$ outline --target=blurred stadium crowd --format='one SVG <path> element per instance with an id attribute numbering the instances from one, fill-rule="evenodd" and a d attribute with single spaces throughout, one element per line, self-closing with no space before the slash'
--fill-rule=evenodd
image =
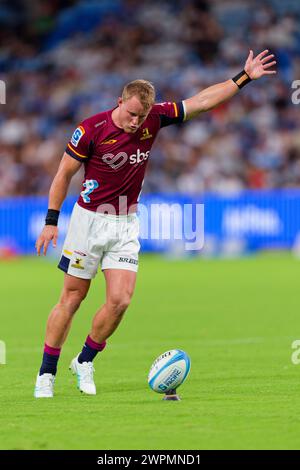
<path id="1" fill-rule="evenodd" d="M 108 0 L 98 1 L 46 0 L 2 0 L 0 7 L 0 79 L 6 82 L 6 105 L 1 105 L 0 124 L 0 196 L 35 194 L 47 194 L 67 142 L 79 122 L 88 116 L 114 106 L 124 84 L 136 78 L 144 78 L 153 82 L 158 92 L 158 101 L 179 100 L 189 97 L 211 84 L 228 79 L 240 71 L 251 48 L 257 53 L 266 48 L 277 54 L 278 74 L 248 85 L 231 101 L 191 122 L 168 128 L 161 132 L 151 154 L 144 192 L 166 192 L 238 191 L 244 188 L 270 188 L 293 187 L 300 185 L 300 108 L 291 102 L 292 81 L 300 76 L 300 0 L 234 1 L 178 0 Z M 72 182 L 71 191 L 78 192 L 82 175 L 77 175 Z"/>

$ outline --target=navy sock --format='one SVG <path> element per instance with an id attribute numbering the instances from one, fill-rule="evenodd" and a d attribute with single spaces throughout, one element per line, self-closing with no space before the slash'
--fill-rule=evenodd
<path id="1" fill-rule="evenodd" d="M 57 365 L 60 355 L 61 348 L 55 348 L 49 347 L 46 343 L 45 345 L 42 364 L 40 370 L 39 375 L 44 375 L 42 374 L 49 373 L 55 375 L 56 375 L 57 369 Z"/>
<path id="2" fill-rule="evenodd" d="M 78 362 L 80 363 L 87 362 L 92 362 L 98 353 L 104 349 L 106 345 L 106 344 L 105 340 L 104 342 L 100 344 L 95 342 L 88 336 L 81 352 L 78 358 Z"/>

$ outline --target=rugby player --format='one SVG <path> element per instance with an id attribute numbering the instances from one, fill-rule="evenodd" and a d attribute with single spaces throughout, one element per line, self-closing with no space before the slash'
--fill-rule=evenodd
<path id="1" fill-rule="evenodd" d="M 233 96 L 250 81 L 277 72 L 269 69 L 275 65 L 274 55 L 265 50 L 256 56 L 250 50 L 244 69 L 232 79 L 213 85 L 184 101 L 155 104 L 155 89 L 149 81 L 136 80 L 125 85 L 116 107 L 88 118 L 80 123 L 68 144 L 50 189 L 48 210 L 44 227 L 36 243 L 37 254 L 46 254 L 50 241 L 56 246 L 58 234 L 58 216 L 72 177 L 83 164 L 85 172 L 82 190 L 74 207 L 58 268 L 65 272 L 63 288 L 58 302 L 51 312 L 47 323 L 43 359 L 36 381 L 34 394 L 36 398 L 53 397 L 57 365 L 61 350 L 70 329 L 73 317 L 87 293 L 100 265 L 106 282 L 106 299 L 93 318 L 92 325 L 81 352 L 71 361 L 70 368 L 77 377 L 78 387 L 82 393 L 96 395 L 93 361 L 97 354 L 105 349 L 107 340 L 118 326 L 131 300 L 134 291 L 138 266 L 138 256 L 139 252 L 137 206 L 152 145 L 159 131 L 164 127 L 190 119 L 212 109 Z"/>

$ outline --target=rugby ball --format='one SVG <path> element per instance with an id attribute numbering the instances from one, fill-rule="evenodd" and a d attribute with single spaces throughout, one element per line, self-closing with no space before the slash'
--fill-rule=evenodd
<path id="1" fill-rule="evenodd" d="M 148 384 L 152 390 L 158 393 L 166 393 L 179 387 L 185 380 L 190 370 L 190 364 L 191 364 L 189 356 L 183 351 L 178 349 L 170 350 L 160 355 L 153 363 L 150 369 L 148 377 Z"/>

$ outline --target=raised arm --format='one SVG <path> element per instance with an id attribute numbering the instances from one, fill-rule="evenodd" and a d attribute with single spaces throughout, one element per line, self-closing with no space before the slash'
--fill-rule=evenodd
<path id="1" fill-rule="evenodd" d="M 276 70 L 267 70 L 271 67 L 276 64 L 276 60 L 270 61 L 274 56 L 273 54 L 267 55 L 269 51 L 265 50 L 263 51 L 255 57 L 251 49 L 245 63 L 244 70 L 234 78 L 214 85 L 204 89 L 196 95 L 184 101 L 186 117 L 187 120 L 196 117 L 201 113 L 212 109 L 219 105 L 233 96 L 246 84 L 252 80 L 255 80 L 264 75 L 275 74 Z"/>
<path id="2" fill-rule="evenodd" d="M 48 246 L 51 240 L 53 240 L 53 246 L 56 247 L 58 233 L 57 222 L 60 209 L 67 194 L 68 188 L 71 180 L 74 175 L 79 169 L 82 163 L 73 158 L 66 153 L 64 154 L 56 174 L 51 185 L 49 196 L 48 213 L 46 219 L 46 223 L 36 243 L 37 254 L 40 255 L 41 250 L 43 247 L 43 254 L 46 255 Z"/>

